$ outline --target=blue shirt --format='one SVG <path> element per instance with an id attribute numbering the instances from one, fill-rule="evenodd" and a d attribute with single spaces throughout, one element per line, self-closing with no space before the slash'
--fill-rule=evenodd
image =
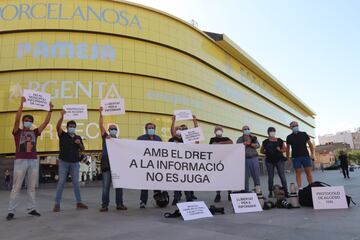
<path id="1" fill-rule="evenodd" d="M 145 134 L 140 136 L 136 139 L 138 140 L 153 141 L 162 141 L 161 137 L 160 137 L 157 135 L 149 136 L 151 135 Z M 149 138 L 152 137 L 153 137 L 153 139 Z"/>

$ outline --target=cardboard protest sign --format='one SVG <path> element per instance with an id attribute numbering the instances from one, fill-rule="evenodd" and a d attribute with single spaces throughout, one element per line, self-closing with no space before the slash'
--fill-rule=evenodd
<path id="1" fill-rule="evenodd" d="M 198 141 L 199 142 L 204 140 L 205 139 L 204 136 L 202 129 L 199 127 L 195 128 L 194 128 L 186 130 L 181 131 L 181 133 L 182 139 L 184 143 L 193 143 Z"/>
<path id="2" fill-rule="evenodd" d="M 235 213 L 241 213 L 256 212 L 263 211 L 257 196 L 256 193 L 239 193 L 237 194 L 231 194 L 231 199 Z"/>
<path id="3" fill-rule="evenodd" d="M 213 216 L 206 205 L 203 201 L 200 201 L 196 202 L 191 202 L 177 203 L 177 206 L 182 216 L 185 221 L 198 219 L 203 218 L 213 217 Z"/>
<path id="4" fill-rule="evenodd" d="M 103 109 L 102 113 L 104 116 L 109 115 L 118 115 L 125 114 L 124 98 L 118 98 L 116 99 L 107 99 L 101 100 L 101 105 Z"/>
<path id="5" fill-rule="evenodd" d="M 67 120 L 77 120 L 88 119 L 87 106 L 88 105 L 78 104 L 75 104 L 71 105 L 64 105 L 63 108 L 66 112 L 64 116 L 64 119 Z"/>
<path id="6" fill-rule="evenodd" d="M 176 120 L 188 120 L 193 119 L 193 116 L 191 110 L 174 110 L 174 115 L 176 116 Z"/>
<path id="7" fill-rule="evenodd" d="M 42 92 L 38 92 L 33 90 L 26 89 L 24 90 L 23 91 L 23 96 L 24 96 L 26 100 L 23 105 L 24 107 L 28 107 L 30 108 L 43 110 L 48 111 L 50 110 L 50 106 L 49 106 L 51 98 L 50 94 Z"/>
<path id="8" fill-rule="evenodd" d="M 343 186 L 334 186 L 330 187 L 311 187 L 314 209 L 343 209 L 348 208 L 345 191 Z"/>

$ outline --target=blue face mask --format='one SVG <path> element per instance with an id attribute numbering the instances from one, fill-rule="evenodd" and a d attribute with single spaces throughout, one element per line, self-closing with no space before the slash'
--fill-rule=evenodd
<path id="1" fill-rule="evenodd" d="M 109 130 L 110 136 L 112 137 L 116 137 L 117 135 L 117 130 Z"/>
<path id="2" fill-rule="evenodd" d="M 31 128 L 32 126 L 32 122 L 29 122 L 27 121 L 23 123 L 23 126 L 26 128 Z"/>
<path id="3" fill-rule="evenodd" d="M 249 130 L 244 130 L 243 133 L 245 135 L 250 135 L 251 133 L 251 131 Z"/>
<path id="4" fill-rule="evenodd" d="M 68 133 L 71 134 L 75 134 L 76 130 L 76 128 L 69 127 L 68 129 Z"/>
<path id="5" fill-rule="evenodd" d="M 292 129 L 293 133 L 295 133 L 299 132 L 299 127 L 297 126 L 298 127 L 293 127 Z"/>
<path id="6" fill-rule="evenodd" d="M 149 135 L 155 135 L 155 129 L 149 129 L 147 130 L 148 134 Z"/>

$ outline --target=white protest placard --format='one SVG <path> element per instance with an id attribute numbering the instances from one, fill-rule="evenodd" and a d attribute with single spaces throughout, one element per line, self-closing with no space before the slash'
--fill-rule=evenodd
<path id="1" fill-rule="evenodd" d="M 203 218 L 213 217 L 213 216 L 206 205 L 203 201 L 200 201 L 196 202 L 189 202 L 177 203 L 177 206 L 182 216 L 185 221 L 198 219 Z"/>
<path id="2" fill-rule="evenodd" d="M 174 115 L 176 116 L 176 120 L 188 120 L 193 119 L 193 116 L 191 110 L 174 110 Z"/>
<path id="3" fill-rule="evenodd" d="M 313 187 L 311 188 L 312 192 L 312 197 L 313 201 L 314 209 L 343 209 L 348 208 L 345 192 L 344 187 L 342 186 L 334 186 L 330 187 Z"/>
<path id="4" fill-rule="evenodd" d="M 124 99 L 122 98 L 118 98 L 116 99 L 105 99 L 101 100 L 101 105 L 103 108 L 102 114 L 105 116 L 108 115 L 118 115 L 125 114 L 125 110 Z"/>
<path id="5" fill-rule="evenodd" d="M 235 213 L 241 213 L 258 212 L 263 211 L 257 196 L 256 193 L 238 193 L 236 194 L 231 194 L 231 199 Z"/>
<path id="6" fill-rule="evenodd" d="M 152 189 L 190 191 L 212 191 L 221 190 L 244 189 L 245 171 L 245 148 L 243 144 L 225 144 L 221 145 L 197 144 L 185 144 L 151 141 L 142 141 L 111 138 L 106 140 L 106 144 L 111 168 L 112 181 L 114 188 L 145 189 Z"/>
<path id="7" fill-rule="evenodd" d="M 196 128 L 194 128 L 186 130 L 181 131 L 181 133 L 182 139 L 184 143 L 193 143 L 198 141 L 199 142 L 204 140 L 205 139 L 204 136 L 202 129 L 203 128 L 198 127 Z"/>
<path id="8" fill-rule="evenodd" d="M 74 104 L 72 105 L 64 105 L 63 108 L 66 112 L 64 116 L 64 119 L 67 120 L 75 120 L 88 119 L 87 105 L 79 104 Z"/>
<path id="9" fill-rule="evenodd" d="M 24 89 L 23 92 L 23 96 L 24 96 L 26 100 L 23 105 L 25 107 L 26 107 L 43 110 L 48 111 L 50 110 L 50 106 L 49 105 L 51 98 L 50 94 L 47 93 L 34 91 L 35 90 Z"/>

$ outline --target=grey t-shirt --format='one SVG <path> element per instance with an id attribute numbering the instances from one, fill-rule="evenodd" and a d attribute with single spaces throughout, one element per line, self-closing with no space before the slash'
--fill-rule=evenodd
<path id="1" fill-rule="evenodd" d="M 251 141 L 251 143 L 254 143 L 258 146 L 255 148 L 249 146 L 245 146 L 245 154 L 246 158 L 250 158 L 258 156 L 258 153 L 256 149 L 260 147 L 260 145 L 257 139 L 257 137 L 250 135 Z M 244 135 L 238 138 L 236 143 L 238 144 L 240 143 L 244 143 L 245 141 Z"/>

